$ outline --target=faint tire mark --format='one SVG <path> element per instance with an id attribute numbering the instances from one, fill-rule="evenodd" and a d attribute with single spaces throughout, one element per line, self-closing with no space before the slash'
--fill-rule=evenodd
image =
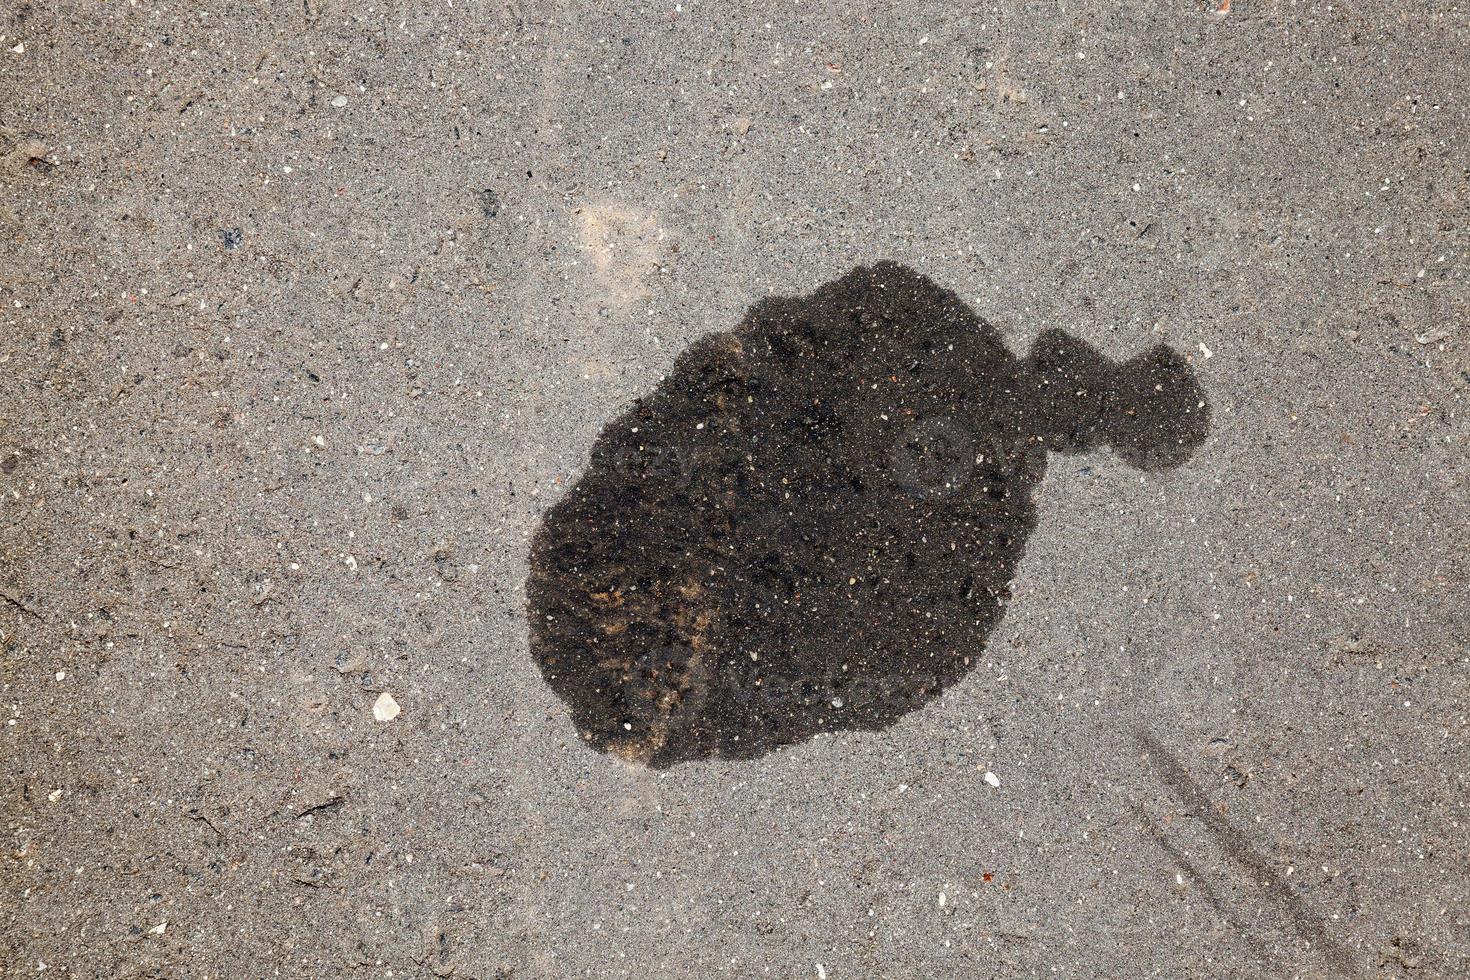
<path id="1" fill-rule="evenodd" d="M 1339 976 L 1356 977 L 1362 975 L 1357 967 L 1328 935 L 1324 919 L 1310 910 L 1301 895 L 1284 881 L 1284 877 L 1216 807 L 1207 794 L 1179 760 L 1152 734 L 1141 728 L 1134 732 L 1138 743 L 1153 763 L 1159 774 L 1212 835 L 1218 846 L 1256 879 L 1264 894 L 1280 906 L 1297 934 L 1316 949 Z"/>

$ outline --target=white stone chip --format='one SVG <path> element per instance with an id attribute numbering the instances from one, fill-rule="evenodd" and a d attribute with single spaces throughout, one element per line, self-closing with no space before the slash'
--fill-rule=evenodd
<path id="1" fill-rule="evenodd" d="M 386 722 L 394 719 L 401 713 L 401 708 L 391 694 L 384 692 L 377 699 L 373 707 L 373 713 L 376 720 L 380 722 Z"/>
<path id="2" fill-rule="evenodd" d="M 992 787 L 998 788 L 1000 784 L 999 778 L 992 772 L 987 770 L 983 776 L 985 782 Z"/>

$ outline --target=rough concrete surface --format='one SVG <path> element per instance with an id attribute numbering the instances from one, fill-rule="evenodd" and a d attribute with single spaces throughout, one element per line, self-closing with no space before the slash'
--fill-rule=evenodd
<path id="1" fill-rule="evenodd" d="M 544 4 L 11 0 L 0 15 L 0 635 L 4 648 L 0 974 L 102 977 L 1449 977 L 1470 975 L 1467 626 L 1470 16 L 1462 3 L 1237 1 L 1226 13 L 1192 2 L 821 5 L 817 3 Z M 699 760 L 659 771 L 587 749 L 527 650 L 526 558 L 540 519 L 584 469 L 596 436 L 700 337 L 733 327 L 757 299 L 798 295 L 885 258 L 952 288 L 1022 356 L 1045 329 L 1062 328 L 1117 360 L 1165 343 L 1189 357 L 1212 406 L 1211 432 L 1187 464 L 1143 474 L 1107 451 L 1052 459 L 1007 609 L 968 676 L 885 730 L 824 736 L 751 760 Z"/>

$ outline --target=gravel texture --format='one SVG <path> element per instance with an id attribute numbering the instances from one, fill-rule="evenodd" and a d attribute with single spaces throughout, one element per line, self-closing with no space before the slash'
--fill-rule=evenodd
<path id="1" fill-rule="evenodd" d="M 1371 977 L 1470 976 L 1470 813 L 1467 809 L 1470 297 L 1470 16 L 1461 3 L 1239 1 L 1224 14 L 1198 3 L 794 4 L 156 3 L 8 3 L 0 13 L 0 808 L 0 974 L 99 977 Z M 702 336 L 733 328 L 758 299 L 799 295 L 884 258 L 956 291 L 1019 357 L 1057 327 L 1121 362 L 1163 343 L 1189 356 L 1212 409 L 1210 434 L 1183 466 L 1141 473 L 1107 451 L 1052 458 L 1006 612 L 967 676 L 887 729 L 818 737 L 751 760 L 700 760 L 659 771 L 588 749 L 530 653 L 525 605 L 530 539 L 585 467 L 595 438 Z"/>

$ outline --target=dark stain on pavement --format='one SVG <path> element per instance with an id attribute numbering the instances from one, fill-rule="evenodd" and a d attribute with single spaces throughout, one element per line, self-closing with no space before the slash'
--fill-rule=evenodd
<path id="1" fill-rule="evenodd" d="M 806 297 L 763 300 L 733 330 L 710 335 L 683 352 L 670 376 L 601 432 L 585 473 L 547 515 L 533 543 L 527 592 L 532 654 L 587 745 L 656 768 L 707 757 L 752 758 L 825 732 L 883 729 L 967 675 L 999 619 L 1037 514 L 1033 496 L 1051 453 L 1079 453 L 1105 445 L 1133 466 L 1155 471 L 1186 461 L 1208 432 L 1208 408 L 1187 361 L 1164 345 L 1117 365 L 1063 331 L 1045 332 L 1025 359 L 1012 356 L 996 331 L 952 293 L 905 266 L 881 263 L 857 269 Z"/>

